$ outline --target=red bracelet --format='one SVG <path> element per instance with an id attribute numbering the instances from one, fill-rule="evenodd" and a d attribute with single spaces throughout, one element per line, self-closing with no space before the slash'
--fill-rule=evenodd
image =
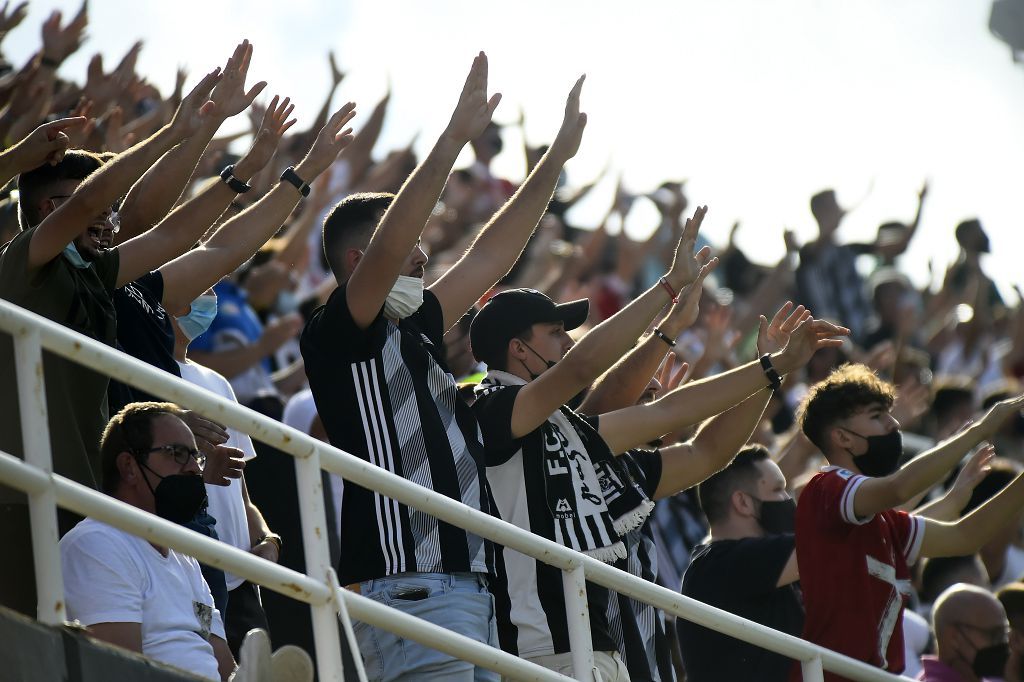
<path id="1" fill-rule="evenodd" d="M 679 299 L 678 293 L 673 289 L 664 276 L 662 276 L 659 280 L 660 285 L 667 291 L 670 297 L 673 304 L 678 303 Z"/>

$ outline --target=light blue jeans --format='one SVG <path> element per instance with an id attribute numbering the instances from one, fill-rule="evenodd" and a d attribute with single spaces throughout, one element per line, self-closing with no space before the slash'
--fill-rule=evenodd
<path id="1" fill-rule="evenodd" d="M 360 583 L 361 595 L 491 646 L 498 647 L 494 600 L 487 588 L 486 576 L 479 574 L 403 573 Z M 441 680 L 461 682 L 499 682 L 498 674 L 368 624 L 355 620 L 354 629 L 368 678 L 376 682 Z"/>

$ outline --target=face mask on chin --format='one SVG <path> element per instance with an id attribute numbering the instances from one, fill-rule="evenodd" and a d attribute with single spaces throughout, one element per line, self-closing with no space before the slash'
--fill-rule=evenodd
<path id="1" fill-rule="evenodd" d="M 888 433 L 882 435 L 864 436 L 844 427 L 845 430 L 867 441 L 867 450 L 858 456 L 851 453 L 853 461 L 859 471 L 866 476 L 873 477 L 884 477 L 894 472 L 903 453 L 902 432 L 898 429 L 894 429 Z"/>
<path id="2" fill-rule="evenodd" d="M 399 276 L 387 297 L 384 306 L 384 313 L 387 318 L 400 320 L 410 316 L 420 308 L 423 302 L 424 283 L 421 277 Z"/>
<path id="3" fill-rule="evenodd" d="M 207 331 L 217 315 L 217 296 L 213 294 L 203 294 L 192 302 L 189 313 L 177 318 L 177 322 L 182 332 L 190 342 Z"/>
<path id="4" fill-rule="evenodd" d="M 70 262 L 72 266 L 78 269 L 86 269 L 90 267 L 92 263 L 86 260 L 81 256 L 73 241 L 64 248 L 63 253 L 64 257 Z"/>

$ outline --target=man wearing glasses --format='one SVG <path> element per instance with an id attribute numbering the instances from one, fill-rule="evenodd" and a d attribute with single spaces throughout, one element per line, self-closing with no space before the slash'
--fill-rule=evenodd
<path id="1" fill-rule="evenodd" d="M 234 660 L 226 642 L 222 620 L 196 560 L 92 519 L 85 519 L 61 539 L 60 547 L 68 616 L 87 625 L 92 636 L 213 680 L 226 680 L 234 668 Z M 179 524 L 192 518 L 207 497 L 201 473 L 206 457 L 197 450 L 193 434 L 182 418 L 185 412 L 171 403 L 131 403 L 109 421 L 100 444 L 103 491 L 121 501 Z"/>
<path id="2" fill-rule="evenodd" d="M 1002 679 L 1009 656 L 1009 624 L 1003 607 L 997 598 L 982 588 L 960 583 L 948 588 L 936 601 L 933 616 L 938 655 L 922 657 L 923 672 L 919 678 L 930 682 L 979 682 L 990 679 Z"/>

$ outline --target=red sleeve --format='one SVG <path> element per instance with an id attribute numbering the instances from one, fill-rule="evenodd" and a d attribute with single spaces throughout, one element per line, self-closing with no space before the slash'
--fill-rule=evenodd
<path id="1" fill-rule="evenodd" d="M 893 510 L 891 518 L 895 527 L 900 549 L 908 565 L 914 564 L 918 558 L 925 530 L 925 522 L 923 518 L 903 511 Z"/>
<path id="2" fill-rule="evenodd" d="M 800 504 L 809 503 L 814 510 L 819 524 L 830 527 L 840 527 L 844 525 L 862 525 L 870 521 L 872 517 L 857 519 L 854 510 L 854 501 L 857 490 L 867 478 L 844 469 L 834 469 L 815 476 L 808 484 L 801 495 Z"/>

